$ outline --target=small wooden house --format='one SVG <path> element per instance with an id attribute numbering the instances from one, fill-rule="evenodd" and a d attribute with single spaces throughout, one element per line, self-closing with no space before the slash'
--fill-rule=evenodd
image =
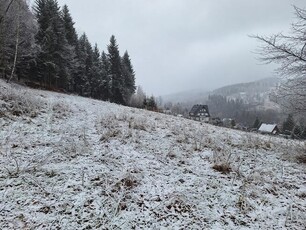
<path id="1" fill-rule="evenodd" d="M 262 123 L 258 130 L 261 133 L 269 134 L 273 134 L 274 135 L 279 134 L 279 130 L 276 124 L 268 124 Z"/>
<path id="2" fill-rule="evenodd" d="M 200 105 L 198 104 L 193 106 L 189 113 L 189 118 L 193 120 L 207 122 L 209 122 L 210 118 L 209 110 L 207 105 Z"/>

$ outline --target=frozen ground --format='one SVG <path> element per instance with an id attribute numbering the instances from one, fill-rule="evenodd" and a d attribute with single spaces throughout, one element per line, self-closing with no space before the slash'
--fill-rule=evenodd
<path id="1" fill-rule="evenodd" d="M 79 97 L 23 88 L 17 85 L 8 85 L 0 79 L 0 229 L 306 229 L 306 168 L 301 157 L 305 152 L 305 143 L 301 142 L 243 132 L 217 127 L 188 120 Z"/>

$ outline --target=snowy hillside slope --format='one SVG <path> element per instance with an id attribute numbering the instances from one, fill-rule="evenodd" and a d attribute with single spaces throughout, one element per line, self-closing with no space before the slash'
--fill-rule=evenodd
<path id="1" fill-rule="evenodd" d="M 80 97 L 24 88 L 17 85 L 8 85 L 0 79 L 0 229 L 306 229 L 306 168 L 300 156 L 305 152 L 305 143 L 296 141 L 221 128 L 184 119 Z"/>

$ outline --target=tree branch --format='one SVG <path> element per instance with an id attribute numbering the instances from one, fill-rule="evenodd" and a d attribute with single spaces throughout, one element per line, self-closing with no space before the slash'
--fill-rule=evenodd
<path id="1" fill-rule="evenodd" d="M 9 10 L 12 4 L 15 0 L 11 0 L 4 13 L 0 18 L 0 26 L 5 16 Z"/>

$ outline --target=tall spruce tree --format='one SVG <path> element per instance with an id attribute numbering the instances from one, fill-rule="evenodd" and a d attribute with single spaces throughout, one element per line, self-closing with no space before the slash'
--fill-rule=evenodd
<path id="1" fill-rule="evenodd" d="M 123 90 L 124 94 L 124 98 L 126 102 L 129 102 L 131 97 L 135 92 L 136 88 L 135 83 L 135 74 L 128 52 L 126 51 L 123 56 L 122 59 L 122 74 L 124 81 L 124 86 Z"/>
<path id="2" fill-rule="evenodd" d="M 293 131 L 295 127 L 295 122 L 293 118 L 292 114 L 289 114 L 287 118 L 284 122 L 282 128 L 282 129 L 284 133 L 289 132 L 293 132 Z"/>
<path id="3" fill-rule="evenodd" d="M 109 61 L 105 52 L 103 51 L 101 55 L 101 81 L 99 86 L 100 90 L 100 97 L 101 99 L 106 101 L 110 100 L 111 96 L 111 79 L 109 73 Z"/>
<path id="4" fill-rule="evenodd" d="M 253 127 L 253 128 L 258 129 L 259 129 L 259 128 L 261 124 L 261 123 L 258 117 L 257 116 L 254 122 Z"/>
<path id="5" fill-rule="evenodd" d="M 126 104 L 126 102 L 124 99 L 124 80 L 122 75 L 121 62 L 121 58 L 119 53 L 119 49 L 114 35 L 112 35 L 110 39 L 110 43 L 108 46 L 108 55 L 109 65 L 108 74 L 110 75 L 111 81 L 111 96 L 110 100 L 115 103 L 122 104 Z"/>
<path id="6" fill-rule="evenodd" d="M 75 24 L 70 13 L 69 9 L 67 5 L 62 6 L 61 15 L 63 21 L 65 32 L 65 36 L 68 43 L 68 47 L 66 48 L 70 49 L 71 56 L 67 67 L 69 71 L 68 86 L 68 90 L 70 91 L 74 91 L 75 84 L 74 81 L 75 77 L 76 79 L 77 72 L 77 68 L 79 65 L 79 61 L 76 54 L 76 51 L 78 43 L 78 36 L 75 29 L 74 24 Z"/>
<path id="7" fill-rule="evenodd" d="M 65 5 L 62 7 L 61 14 L 64 25 L 66 38 L 69 45 L 76 47 L 78 40 L 78 38 L 75 27 L 74 26 L 75 22 L 73 20 L 68 7 L 69 6 Z"/>
<path id="8" fill-rule="evenodd" d="M 69 76 L 69 71 L 67 67 L 72 56 L 71 49 L 70 51 L 66 37 L 64 23 L 61 16 L 60 9 L 56 0 L 36 0 L 34 10 L 37 20 L 39 28 L 36 37 L 36 42 L 40 47 L 40 51 L 36 60 L 37 64 L 36 73 L 42 85 L 49 88 L 61 88 L 66 89 L 67 87 Z"/>
<path id="9" fill-rule="evenodd" d="M 92 49 L 87 37 L 87 36 L 84 32 L 80 37 L 78 41 L 77 50 L 76 49 L 77 54 L 78 64 L 75 78 L 74 79 L 74 84 L 75 84 L 74 88 L 76 93 L 83 96 L 90 96 L 90 82 L 89 69 L 92 67 L 88 65 L 90 65 L 92 61 Z"/>
<path id="10" fill-rule="evenodd" d="M 98 99 L 102 98 L 101 97 L 100 85 L 102 81 L 102 65 L 100 57 L 100 52 L 98 47 L 97 44 L 95 44 L 92 56 L 92 66 L 90 72 L 91 79 L 90 83 L 91 87 L 91 97 Z"/>
<path id="11" fill-rule="evenodd" d="M 93 66 L 93 56 L 94 54 L 92 46 L 88 39 L 87 40 L 85 44 L 86 54 L 87 58 L 86 59 L 86 74 L 88 81 L 85 86 L 85 92 L 84 96 L 93 97 L 93 84 L 94 78 L 92 70 Z"/>

